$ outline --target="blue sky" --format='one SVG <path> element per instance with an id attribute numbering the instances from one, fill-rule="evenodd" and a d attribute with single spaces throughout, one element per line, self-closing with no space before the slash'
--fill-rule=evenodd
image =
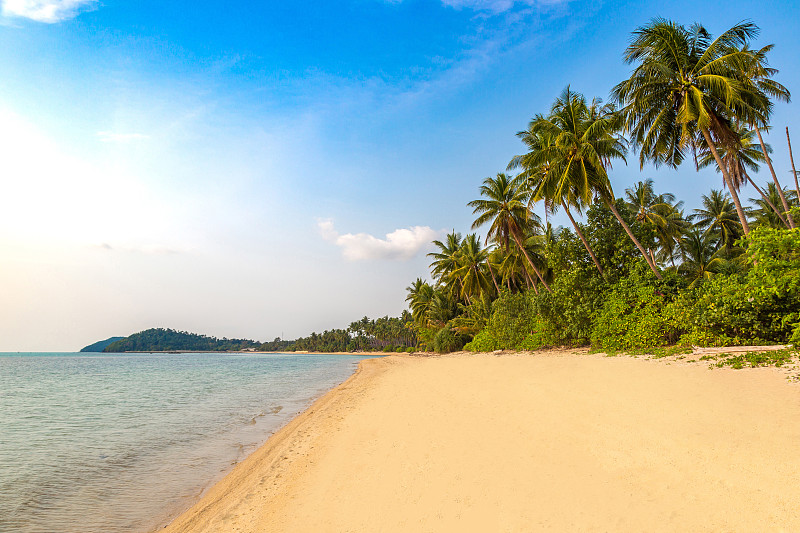
<path id="1" fill-rule="evenodd" d="M 655 16 L 705 24 L 714 35 L 743 19 L 752 18 L 763 30 L 757 44 L 776 43 L 770 62 L 781 71 L 777 79 L 792 89 L 797 88 L 798 6 L 788 2 L 762 3 L 756 12 L 751 3 L 467 0 L 215 3 L 171 1 L 0 0 L 0 295 L 0 350 L 70 350 L 109 336 L 162 326 L 227 337 L 288 338 L 345 325 L 361 316 L 397 315 L 404 307 L 405 288 L 415 277 L 427 277 L 428 241 L 453 228 L 466 233 L 473 218 L 465 204 L 476 197 L 481 180 L 500 171 L 522 147 L 514 135 L 535 113 L 544 112 L 566 84 L 590 97 L 602 97 L 630 71 L 620 58 L 632 31 Z M 627 165 L 616 163 L 612 180 L 618 195 L 638 179 L 655 178 L 657 189 L 674 192 L 691 208 L 722 179 L 712 171 L 639 169 L 635 153 Z M 789 178 L 783 127 L 800 132 L 795 105 L 777 104 L 770 137 L 778 172 Z"/>

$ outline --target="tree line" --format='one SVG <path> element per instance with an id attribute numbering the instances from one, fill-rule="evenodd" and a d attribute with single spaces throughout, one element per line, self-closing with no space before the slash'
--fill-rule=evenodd
<path id="1" fill-rule="evenodd" d="M 471 229 L 486 228 L 486 237 L 454 231 L 433 243 L 430 283 L 419 278 L 407 288 L 407 299 L 421 343 L 427 348 L 450 352 L 467 344 L 468 349 L 533 348 L 554 345 L 586 345 L 624 349 L 677 343 L 705 344 L 800 341 L 800 231 L 796 227 L 800 191 L 787 130 L 793 184 L 782 186 L 763 136 L 769 132 L 774 101 L 790 101 L 790 91 L 772 78 L 778 73 L 767 61 L 772 45 L 756 48 L 752 44 L 760 29 L 751 22 L 742 22 L 715 38 L 700 24 L 685 26 L 663 18 L 636 29 L 622 59 L 633 67 L 630 77 L 612 88 L 610 103 L 588 98 L 568 86 L 544 113 L 536 114 L 518 135 L 526 151 L 512 158 L 504 172 L 485 179 L 479 189 L 480 198 L 468 203 L 476 217 Z M 688 162 L 697 170 L 711 166 L 722 176 L 722 187 L 702 195 L 702 207 L 688 214 L 673 193 L 659 189 L 653 179 L 643 179 L 618 197 L 610 183 L 614 164 L 637 152 L 641 169 L 646 164 L 676 168 Z M 532 212 L 535 205 L 543 205 L 547 215 L 563 210 L 572 228 L 554 228 Z M 766 165 L 772 180 L 760 186 L 751 175 Z M 746 205 L 742 196 L 748 184 L 755 192 Z"/>
<path id="2" fill-rule="evenodd" d="M 308 336 L 299 338 L 293 341 L 283 341 L 277 337 L 273 342 L 261 344 L 260 351 L 293 351 L 331 352 L 384 351 L 412 351 L 417 345 L 417 337 L 411 314 L 405 310 L 400 317 L 390 317 L 386 316 L 375 319 L 371 319 L 365 316 L 361 319 L 352 323 L 345 329 L 339 329 L 327 330 L 319 334 L 315 332 Z"/>

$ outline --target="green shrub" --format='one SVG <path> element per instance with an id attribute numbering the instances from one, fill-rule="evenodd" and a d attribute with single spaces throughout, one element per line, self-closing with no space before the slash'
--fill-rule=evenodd
<path id="1" fill-rule="evenodd" d="M 485 328 L 478 335 L 484 333 L 480 340 L 484 345 L 482 351 L 487 351 L 499 349 L 515 349 L 529 333 L 533 316 L 531 312 L 530 300 L 527 293 L 512 293 L 504 291 L 493 304 L 491 317 Z"/>
<path id="2" fill-rule="evenodd" d="M 728 274 L 719 274 L 703 283 L 699 290 L 691 312 L 690 331 L 682 337 L 680 342 L 703 346 L 779 343 L 800 339 L 800 332 L 796 332 L 800 319 L 800 230 L 786 230 L 759 227 L 754 229 L 745 241 L 747 252 L 741 261 L 750 268 Z"/>
<path id="3" fill-rule="evenodd" d="M 455 332 L 449 327 L 445 327 L 438 331 L 434 339 L 434 348 L 437 353 L 447 353 L 461 350 L 467 341 L 467 338 L 463 335 Z"/>
<path id="4" fill-rule="evenodd" d="M 471 341 L 464 346 L 465 350 L 473 352 L 490 352 L 499 349 L 499 343 L 486 328 L 475 335 L 472 341 Z"/>
<path id="5" fill-rule="evenodd" d="M 391 345 L 387 345 L 381 350 L 384 352 L 392 352 L 394 351 L 394 347 Z"/>
<path id="6" fill-rule="evenodd" d="M 689 311 L 685 301 L 673 301 L 682 283 L 675 272 L 663 272 L 664 280 L 658 280 L 653 273 L 641 265 L 635 265 L 628 277 L 620 279 L 607 293 L 604 304 L 596 316 L 591 338 L 593 347 L 598 349 L 613 350 L 628 350 L 662 346 L 676 342 L 681 334 L 687 331 L 686 320 Z"/>

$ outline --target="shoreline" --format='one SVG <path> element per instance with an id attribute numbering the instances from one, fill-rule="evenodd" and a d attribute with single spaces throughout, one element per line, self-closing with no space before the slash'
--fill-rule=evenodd
<path id="1" fill-rule="evenodd" d="M 787 511 L 800 505 L 800 489 L 789 481 L 800 475 L 800 460 L 779 455 L 800 435 L 800 397 L 797 386 L 784 381 L 791 369 L 709 370 L 707 363 L 678 358 L 614 357 L 571 350 L 552 350 L 534 353 L 464 354 L 422 357 L 403 354 L 361 361 L 353 375 L 315 401 L 205 492 L 193 506 L 156 531 L 180 532 L 243 531 L 353 531 L 452 530 L 523 530 L 536 522 L 552 530 L 635 530 L 720 529 L 746 531 L 764 522 L 796 531 L 800 520 Z M 531 509 L 531 501 L 548 501 L 547 509 Z M 579 432 L 561 428 L 564 424 L 578 426 Z M 561 395 L 563 403 L 546 405 Z M 577 499 L 583 510 L 572 512 Z M 665 423 L 652 425 L 652 417 Z"/>
<path id="2" fill-rule="evenodd" d="M 292 446 L 298 444 L 303 435 L 302 427 L 308 423 L 314 414 L 334 402 L 341 401 L 342 393 L 350 388 L 353 384 L 364 372 L 368 364 L 377 359 L 364 359 L 358 363 L 356 370 L 343 382 L 326 392 L 276 431 L 260 446 L 236 464 L 231 471 L 215 482 L 211 482 L 198 496 L 196 501 L 188 508 L 181 510 L 173 510 L 168 522 L 162 523 L 148 533 L 163 531 L 183 531 L 186 516 L 191 514 L 193 528 L 197 527 L 198 519 L 202 522 L 213 511 L 219 512 L 217 508 L 224 504 L 223 497 L 229 497 L 230 491 L 250 477 L 254 468 L 265 468 L 279 478 L 281 469 L 286 466 L 281 464 L 282 452 L 288 449 L 295 450 Z M 375 367 L 370 366 L 366 373 L 371 376 L 376 372 Z"/>

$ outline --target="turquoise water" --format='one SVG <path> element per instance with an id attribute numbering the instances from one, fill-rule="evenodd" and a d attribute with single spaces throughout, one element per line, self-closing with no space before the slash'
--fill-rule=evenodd
<path id="1" fill-rule="evenodd" d="M 318 396 L 349 377 L 362 357 L 323 355 L 204 354 L 161 355 L 65 354 L 0 354 L 0 532 L 143 532 L 162 526 L 174 514 L 190 505 L 204 490 Z"/>

